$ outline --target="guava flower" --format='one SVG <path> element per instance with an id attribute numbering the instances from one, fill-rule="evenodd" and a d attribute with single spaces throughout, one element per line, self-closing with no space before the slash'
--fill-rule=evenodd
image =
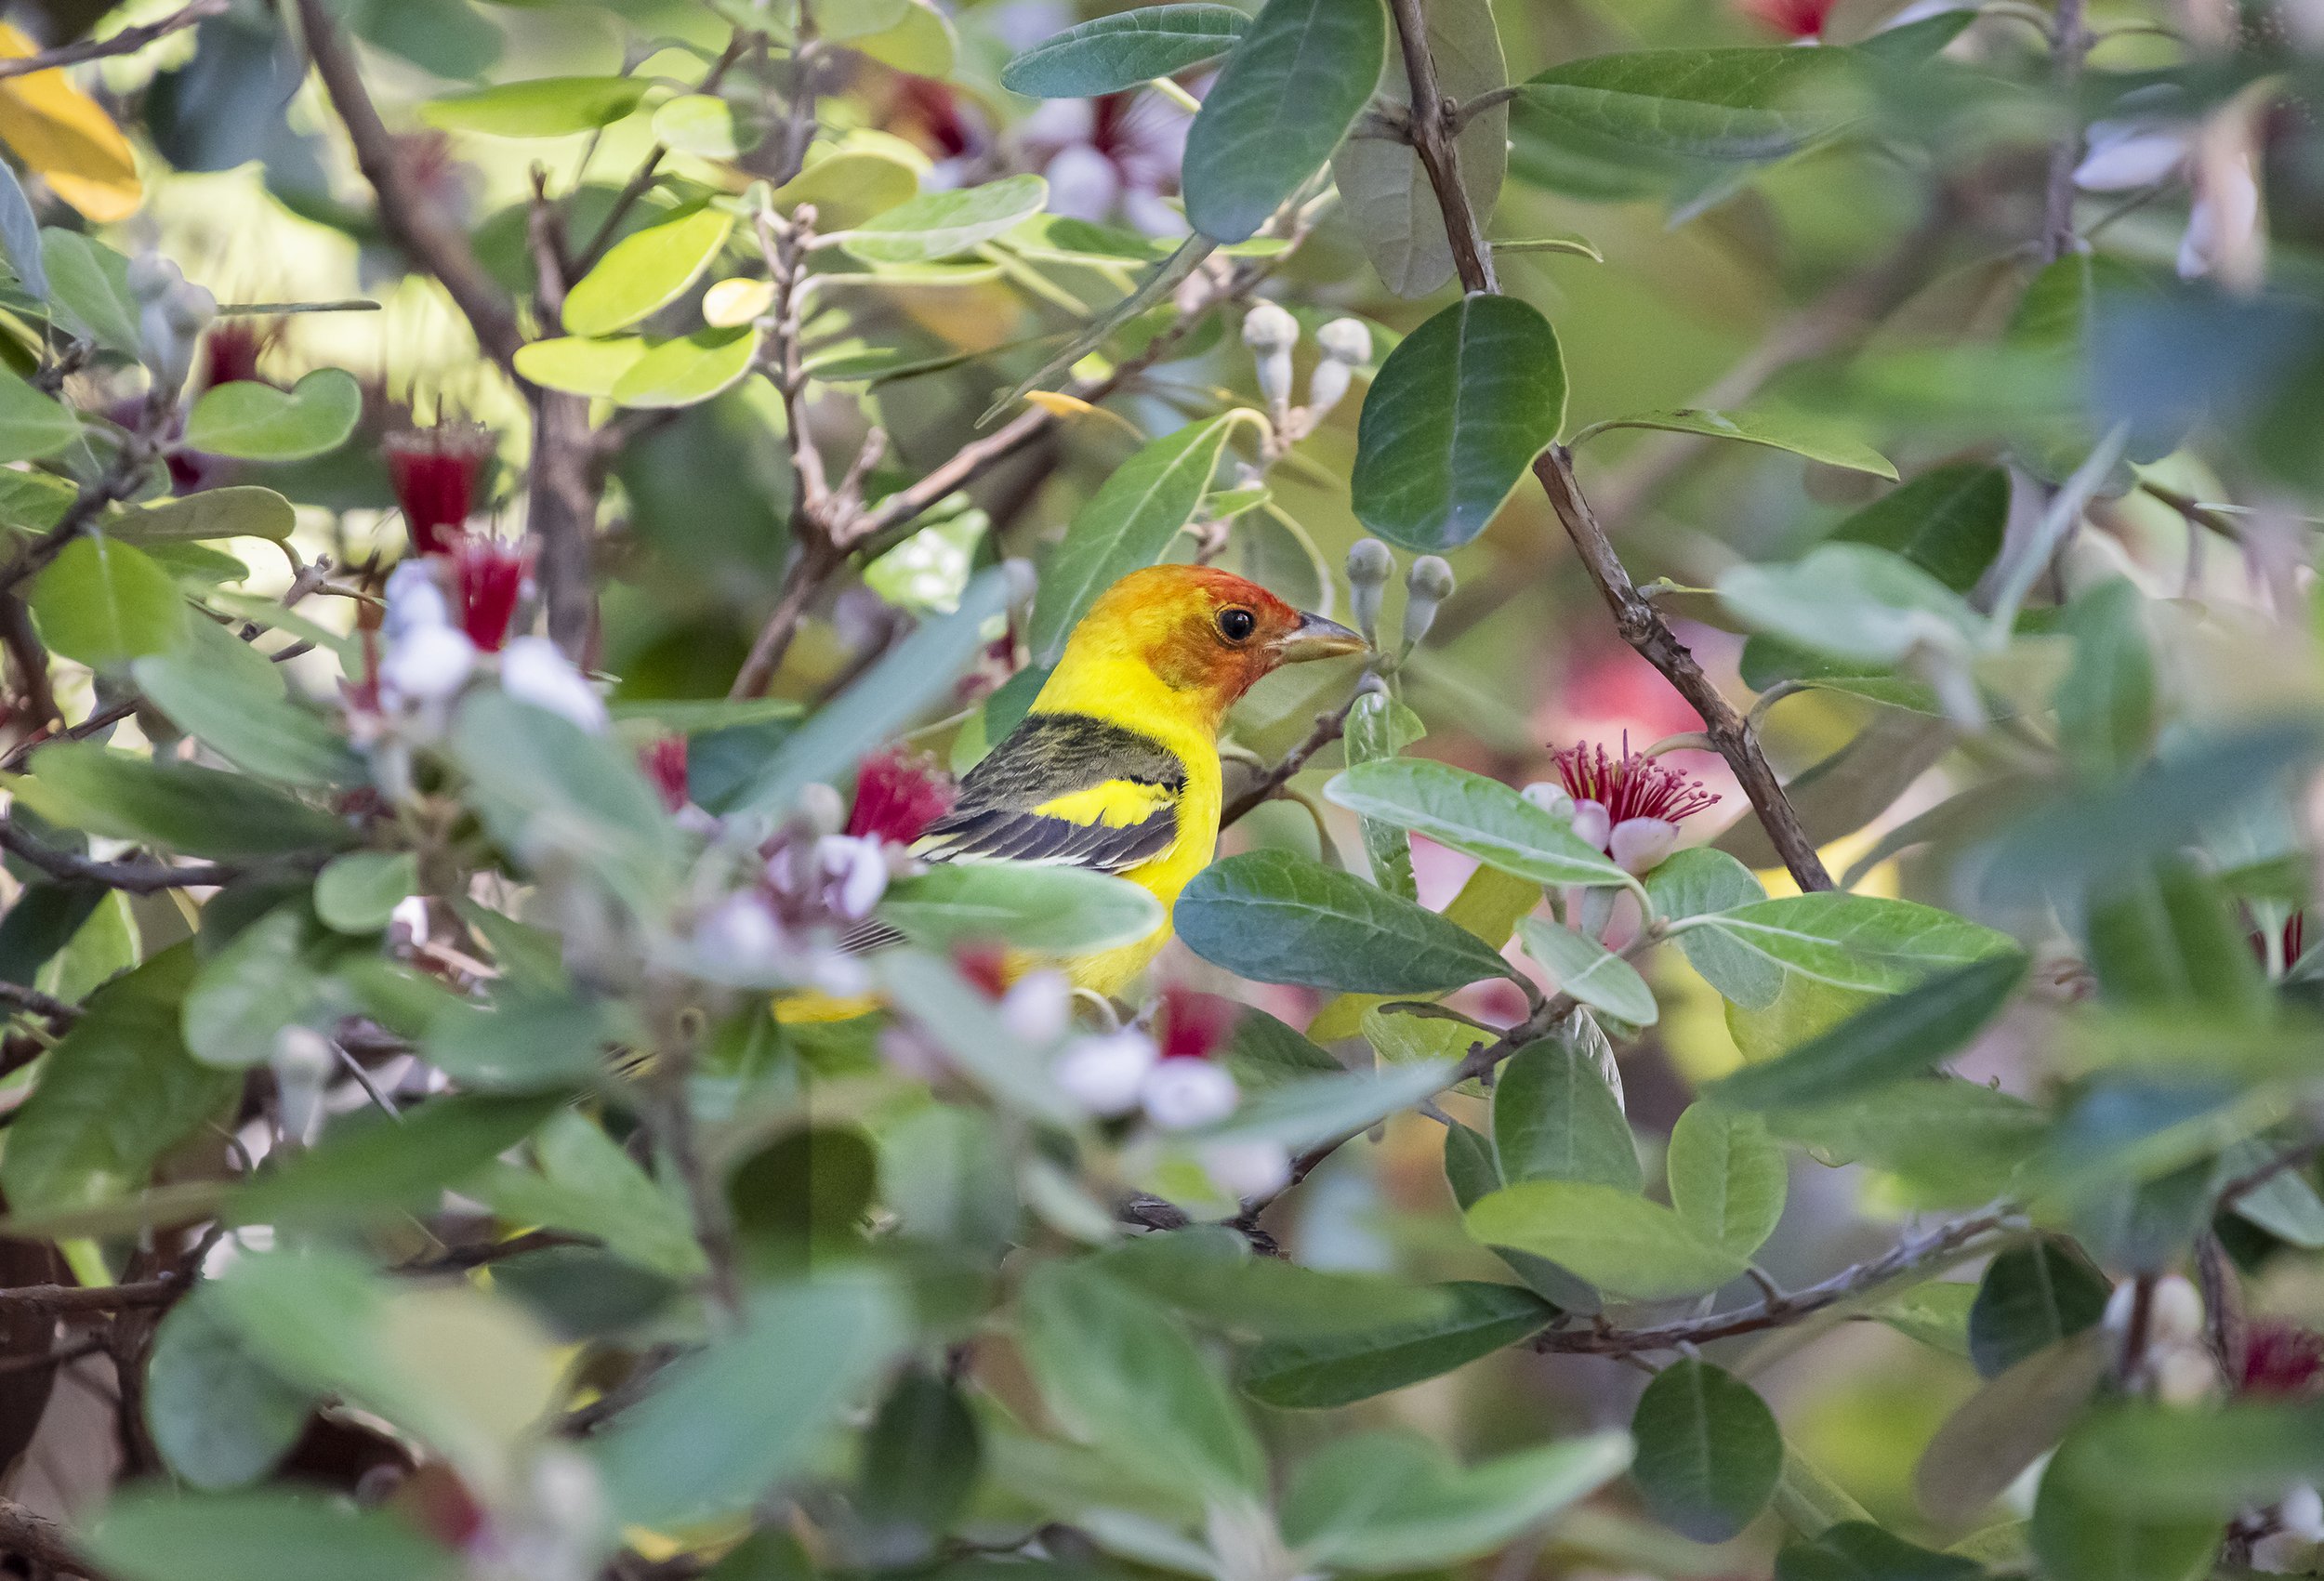
<path id="1" fill-rule="evenodd" d="M 957 789 L 932 758 L 899 746 L 864 758 L 859 767 L 853 805 L 844 833 L 851 837 L 872 837 L 906 848 L 952 808 Z"/>
<path id="2" fill-rule="evenodd" d="M 1142 233 L 1155 236 L 1185 235 L 1188 227 L 1182 215 L 1162 200 L 1176 190 L 1191 117 L 1157 94 L 1131 91 L 1088 99 L 1048 99 L 1020 125 L 1017 135 L 1027 161 L 1050 180 L 1050 213 L 1099 223 L 1119 217 Z"/>
<path id="3" fill-rule="evenodd" d="M 462 628 L 481 652 L 496 652 L 503 647 L 535 560 L 533 545 L 478 534 L 463 534 L 453 541 L 450 552 L 455 570 Z"/>
<path id="4" fill-rule="evenodd" d="M 1210 1060 L 1225 1049 L 1242 1008 L 1233 1000 L 1171 983 L 1159 990 L 1153 1022 L 1160 1058 Z"/>
<path id="5" fill-rule="evenodd" d="M 1836 7 L 1837 0 L 1739 0 L 1739 10 L 1751 18 L 1796 39 L 1819 39 L 1831 13 Z"/>
<path id="6" fill-rule="evenodd" d="M 682 811 L 690 803 L 688 740 L 684 734 L 675 732 L 659 737 L 638 749 L 640 767 L 655 788 L 667 810 L 674 814 Z"/>
<path id="7" fill-rule="evenodd" d="M 1694 778 L 1630 749 L 1626 731 L 1619 758 L 1609 755 L 1602 744 L 1580 744 L 1552 754 L 1565 789 L 1573 799 L 1573 830 L 1582 840 L 1611 855 L 1625 870 L 1640 876 L 1657 866 L 1675 847 L 1680 822 L 1716 804 L 1718 797 Z"/>
<path id="8" fill-rule="evenodd" d="M 389 434 L 381 443 L 393 494 L 403 511 L 414 547 L 423 554 L 445 553 L 452 546 L 446 534 L 460 529 L 477 506 L 487 465 L 497 448 L 495 436 L 483 424 L 450 421 L 427 428 L 410 428 Z"/>
<path id="9" fill-rule="evenodd" d="M 282 318 L 236 315 L 218 319 L 205 333 L 201 343 L 201 364 L 193 381 L 199 391 L 234 382 L 274 382 L 264 378 L 258 368 L 263 356 L 284 337 L 284 322 Z"/>
<path id="10" fill-rule="evenodd" d="M 2324 1383 L 2324 1335 L 2281 1321 L 2259 1320 L 2251 1323 L 2247 1332 L 2238 1393 L 2299 1397 L 2316 1393 Z"/>

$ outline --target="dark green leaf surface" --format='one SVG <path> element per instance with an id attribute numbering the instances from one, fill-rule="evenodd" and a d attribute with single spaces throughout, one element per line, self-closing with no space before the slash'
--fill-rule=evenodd
<path id="1" fill-rule="evenodd" d="M 1154 78 L 1170 76 L 1227 52 L 1248 29 L 1249 18 L 1225 5 L 1191 3 L 1142 7 L 1077 24 L 1015 56 L 1001 72 L 1000 84 L 1011 92 L 1036 98 L 1089 98 L 1135 88 Z"/>
<path id="2" fill-rule="evenodd" d="M 1970 1316 L 1969 1337 L 1972 1356 L 1981 1375 L 1991 1377 L 2031 1354 L 2099 1323 L 2110 1290 L 2109 1284 L 2072 1243 L 2059 1237 L 2046 1237 L 2031 1245 L 2005 1249 L 1987 1266 Z"/>
<path id="3" fill-rule="evenodd" d="M 1644 1183 L 1631 1129 L 1621 1109 L 1590 1053 L 1563 1038 L 1531 1044 L 1503 1063 L 1493 1094 L 1492 1186 L 1533 1179 L 1586 1180 L 1635 1193 Z"/>
<path id="4" fill-rule="evenodd" d="M 1665 1367 L 1646 1387 L 1634 1412 L 1631 1431 L 1638 1448 L 1631 1471 L 1657 1518 L 1697 1542 L 1721 1542 L 1737 1535 L 1770 1501 L 1784 1461 L 1783 1441 L 1773 1414 L 1750 1385 L 1697 1358 L 1684 1357 Z"/>
<path id="5" fill-rule="evenodd" d="M 1197 232 L 1221 243 L 1241 243 L 1257 233 L 1279 205 L 1323 165 L 1363 109 L 1379 77 L 1387 44 L 1387 17 L 1380 0 L 1267 0 L 1212 85 L 1187 137 L 1181 176 L 1188 219 Z"/>
<path id="6" fill-rule="evenodd" d="M 1445 763 L 1411 757 L 1354 763 L 1325 786 L 1326 797 L 1365 817 L 1419 834 L 1505 872 L 1543 884 L 1617 885 L 1631 882 L 1624 871 L 1572 833 L 1570 821 L 1542 809 L 1502 783 Z"/>
<path id="7" fill-rule="evenodd" d="M 1262 1344 L 1249 1354 L 1237 1378 L 1244 1391 L 1264 1403 L 1282 1407 L 1316 1409 L 1342 1405 L 1433 1377 L 1538 1332 L 1555 1316 L 1555 1309 L 1520 1285 L 1461 1282 L 1438 1286 L 1453 1302 L 1449 1313 L 1423 1323 L 1394 1325 L 1367 1333 Z"/>
<path id="8" fill-rule="evenodd" d="M 1283 851 L 1256 851 L 1214 863 L 1187 886 L 1173 909 L 1177 933 L 1195 954 L 1251 980 L 1350 991 L 1397 994 L 1433 994 L 1509 972 L 1499 955 L 1452 922 L 1353 877 Z"/>
<path id="9" fill-rule="evenodd" d="M 1753 1108 L 1835 1101 L 1923 1071 L 1966 1046 L 2012 997 L 2026 973 L 2025 956 L 2001 953 L 1932 978 L 1896 996 L 1876 1003 L 1777 1060 L 1748 1067 L 1713 1084 L 1709 1090 L 1723 1103 Z"/>
<path id="10" fill-rule="evenodd" d="M 1763 48 L 1657 50 L 1591 57 L 1541 72 L 1521 86 L 1528 107 L 1563 126 L 1643 153 L 1733 162 L 1764 162 L 1787 156 L 1843 125 L 1854 110 L 1848 99 L 1854 64 L 1841 51 Z"/>

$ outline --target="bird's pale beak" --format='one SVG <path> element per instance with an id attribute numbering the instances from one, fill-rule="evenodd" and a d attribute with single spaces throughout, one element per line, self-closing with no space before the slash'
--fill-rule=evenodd
<path id="1" fill-rule="evenodd" d="M 1296 663 L 1364 652 L 1369 645 L 1360 634 L 1330 620 L 1310 613 L 1302 613 L 1300 624 L 1275 644 L 1275 652 L 1281 663 Z"/>

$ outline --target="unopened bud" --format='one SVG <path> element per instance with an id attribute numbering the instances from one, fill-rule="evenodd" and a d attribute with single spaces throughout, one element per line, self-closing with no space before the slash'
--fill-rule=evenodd
<path id="1" fill-rule="evenodd" d="M 1372 343 L 1370 330 L 1362 321 L 1353 318 L 1343 317 L 1327 322 L 1316 333 L 1317 344 L 1325 359 L 1346 365 L 1361 365 L 1370 360 Z"/>
<path id="2" fill-rule="evenodd" d="M 1604 805 L 1592 799 L 1579 798 L 1573 803 L 1572 831 L 1586 844 L 1599 850 L 1605 850 L 1611 830 L 1610 813 Z"/>
<path id="3" fill-rule="evenodd" d="M 2209 1400 L 2218 1384 L 2218 1371 L 2209 1353 L 2199 1346 L 2179 1345 L 2163 1350 L 2153 1360 L 2157 1398 L 2166 1404 L 2182 1407 L 2199 1405 Z"/>
<path id="4" fill-rule="evenodd" d="M 155 253 L 145 252 L 130 259 L 125 270 L 125 282 L 132 295 L 141 302 L 158 300 L 184 277 L 175 263 Z"/>
<path id="5" fill-rule="evenodd" d="M 275 1079 L 280 1123 L 284 1139 L 301 1147 L 310 1144 L 320 1135 L 325 1116 L 324 1090 L 336 1061 L 331 1044 L 320 1034 L 306 1026 L 285 1026 L 277 1035 L 270 1063 Z"/>
<path id="6" fill-rule="evenodd" d="M 1239 1088 L 1231 1074 L 1219 1065 L 1202 1059 L 1182 1058 L 1162 1061 L 1148 1072 L 1141 1087 L 1140 1098 L 1149 1121 L 1162 1129 L 1189 1129 L 1211 1124 L 1234 1113 L 1239 1099 Z"/>
<path id="7" fill-rule="evenodd" d="M 2148 1322 L 2150 1343 L 2177 1345 L 2197 1342 L 2204 1337 L 2204 1309 L 2201 1298 L 2191 1282 L 2180 1275 L 2170 1275 L 2156 1281 L 2150 1299 Z"/>
<path id="8" fill-rule="evenodd" d="M 1378 539 L 1368 538 L 1359 540 L 1349 551 L 1347 570 L 1351 589 L 1351 610 L 1358 629 L 1376 649 L 1378 645 L 1378 627 L 1385 586 L 1394 570 L 1393 558 L 1387 547 Z"/>
<path id="9" fill-rule="evenodd" d="M 1428 632 L 1444 599 L 1452 593 L 1456 583 L 1449 565 L 1440 557 L 1426 554 L 1415 560 L 1407 575 L 1407 599 L 1405 607 L 1402 638 L 1406 651 L 1419 643 Z"/>
<path id="10" fill-rule="evenodd" d="M 1352 385 L 1353 372 L 1347 363 L 1327 358 L 1317 362 L 1310 375 L 1306 403 L 1310 423 L 1318 423 L 1343 400 Z"/>
<path id="11" fill-rule="evenodd" d="M 1244 319 L 1243 338 L 1254 356 L 1259 391 L 1270 409 L 1278 413 L 1287 409 L 1291 400 L 1293 378 L 1292 351 L 1299 337 L 1299 325 L 1289 312 L 1274 303 L 1262 301 L 1252 308 Z"/>
<path id="12" fill-rule="evenodd" d="M 793 810 L 793 820 L 816 836 L 836 833 L 845 825 L 847 810 L 836 789 L 818 781 L 800 788 Z"/>

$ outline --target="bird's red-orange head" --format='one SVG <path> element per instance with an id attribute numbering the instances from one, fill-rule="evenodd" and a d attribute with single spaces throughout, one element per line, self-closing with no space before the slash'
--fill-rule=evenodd
<path id="1" fill-rule="evenodd" d="M 1115 583 L 1093 604 L 1070 639 L 1063 661 L 1125 659 L 1142 663 L 1174 691 L 1200 694 L 1221 714 L 1257 680 L 1283 664 L 1360 652 L 1367 645 L 1360 635 L 1336 623 L 1301 612 L 1251 581 L 1208 566 L 1165 564 L 1132 573 Z"/>

